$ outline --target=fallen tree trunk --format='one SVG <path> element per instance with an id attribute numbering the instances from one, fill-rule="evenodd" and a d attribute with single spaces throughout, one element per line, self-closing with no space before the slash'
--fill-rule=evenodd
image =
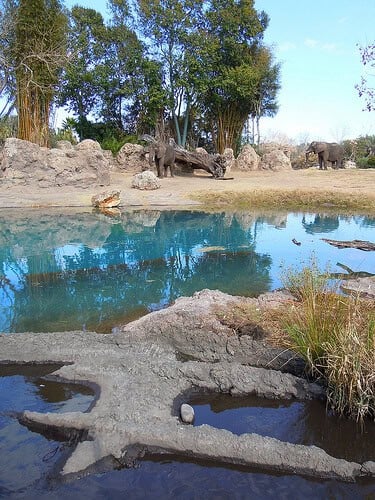
<path id="1" fill-rule="evenodd" d="M 359 249 L 365 251 L 375 251 L 375 244 L 368 241 L 359 240 L 345 241 L 341 241 L 333 240 L 322 238 L 322 240 L 330 244 L 339 248 L 354 248 Z"/>
<path id="2" fill-rule="evenodd" d="M 226 171 L 226 162 L 224 156 L 217 154 L 213 155 L 206 153 L 188 151 L 180 146 L 177 146 L 173 139 L 168 141 L 168 145 L 173 146 L 175 154 L 175 161 L 192 169 L 201 169 L 211 174 L 215 179 L 223 179 Z M 167 144 L 167 142 L 159 141 L 153 137 L 147 134 L 145 134 L 140 137 L 141 140 L 147 142 L 151 147 L 161 143 Z M 145 153 L 149 153 L 149 148 L 145 148 Z"/>
<path id="3" fill-rule="evenodd" d="M 201 169 L 206 171 L 212 174 L 214 178 L 220 178 L 224 177 L 226 169 L 225 160 L 223 156 L 218 154 L 212 155 L 207 153 L 193 152 L 188 151 L 180 147 L 175 147 L 176 162 L 182 163 L 188 166 L 193 169 Z"/>

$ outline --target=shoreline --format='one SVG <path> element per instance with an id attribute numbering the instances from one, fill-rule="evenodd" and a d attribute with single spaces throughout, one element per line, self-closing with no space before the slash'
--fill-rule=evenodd
<path id="1" fill-rule="evenodd" d="M 42 188 L 22 185 L 14 187 L 2 185 L 0 180 L 0 209 L 19 208 L 50 208 L 54 207 L 77 208 L 92 207 L 91 196 L 101 192 L 115 189 L 120 190 L 120 208 L 158 208 L 162 209 L 183 208 L 227 208 L 234 207 L 247 209 L 251 207 L 315 210 L 353 210 L 360 212 L 375 213 L 375 169 L 338 171 L 334 170 L 322 171 L 315 169 L 272 172 L 258 171 L 248 172 L 232 171 L 227 175 L 234 178 L 225 182 L 216 180 L 205 173 L 195 172 L 191 175 L 181 175 L 161 179 L 161 189 L 146 191 L 131 188 L 131 182 L 134 172 L 111 172 L 111 181 L 109 186 L 91 186 L 84 188 L 67 186 L 52 188 Z"/>

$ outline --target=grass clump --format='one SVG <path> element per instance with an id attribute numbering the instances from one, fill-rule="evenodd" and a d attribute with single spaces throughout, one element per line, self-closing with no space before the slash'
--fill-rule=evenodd
<path id="1" fill-rule="evenodd" d="M 366 417 L 375 418 L 375 305 L 373 301 L 351 296 L 343 296 L 330 282 L 328 273 L 321 273 L 315 265 L 298 272 L 289 271 L 284 279 L 285 285 L 298 299 L 294 306 L 282 315 L 282 325 L 288 336 L 288 345 L 305 359 L 312 373 L 324 377 L 327 383 L 327 392 L 328 404 L 337 414 L 346 415 L 359 421 Z"/>

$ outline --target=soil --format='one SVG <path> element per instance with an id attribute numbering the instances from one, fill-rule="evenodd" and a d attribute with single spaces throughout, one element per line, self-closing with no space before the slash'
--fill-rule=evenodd
<path id="1" fill-rule="evenodd" d="M 314 168 L 306 170 L 298 170 L 274 172 L 262 171 L 245 172 L 233 170 L 227 174 L 227 180 L 216 180 L 203 171 L 195 171 L 190 175 L 180 175 L 161 179 L 162 188 L 151 191 L 142 191 L 131 188 L 131 181 L 134 173 L 111 172 L 111 186 L 88 188 L 73 187 L 40 188 L 33 186 L 24 186 L 8 187 L 0 185 L 0 208 L 59 206 L 64 207 L 78 207 L 91 206 L 91 197 L 99 192 L 108 190 L 117 189 L 121 191 L 121 206 L 133 206 L 186 207 L 200 204 L 194 200 L 194 195 L 204 192 L 213 192 L 222 193 L 226 191 L 234 192 L 255 191 L 278 191 L 285 192 L 294 190 L 317 193 L 334 191 L 336 195 L 340 194 L 345 195 L 356 193 L 359 197 L 373 198 L 375 202 L 375 169 L 369 170 L 331 170 L 323 171 Z"/>

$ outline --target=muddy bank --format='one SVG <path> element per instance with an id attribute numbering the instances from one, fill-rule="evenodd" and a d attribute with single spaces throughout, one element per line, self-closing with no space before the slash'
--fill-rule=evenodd
<path id="1" fill-rule="evenodd" d="M 375 474 L 375 462 L 360 464 L 332 457 L 317 447 L 292 444 L 254 434 L 235 435 L 230 432 L 205 425 L 194 427 L 182 423 L 179 416 L 180 405 L 192 394 L 217 392 L 239 395 L 255 394 L 269 398 L 295 398 L 299 399 L 324 398 L 324 388 L 301 378 L 303 366 L 292 354 L 269 346 L 265 340 L 256 340 L 249 335 L 238 336 L 227 326 L 220 322 L 219 317 L 241 300 L 245 300 L 258 308 L 269 307 L 292 297 L 278 292 L 263 295 L 256 299 L 246 299 L 230 296 L 217 291 L 204 290 L 189 298 L 180 298 L 168 309 L 152 313 L 121 328 L 116 334 L 106 335 L 84 332 L 36 333 L 0 335 L 1 363 L 64 363 L 63 367 L 53 373 L 54 377 L 71 381 L 87 383 L 97 388 L 98 399 L 89 413 L 43 414 L 25 411 L 20 420 L 30 428 L 42 432 L 57 430 L 80 434 L 81 441 L 62 469 L 62 474 L 80 474 L 97 469 L 103 459 L 111 457 L 123 464 L 129 464 L 146 453 L 159 453 L 206 459 L 221 463 L 261 467 L 269 470 L 295 473 L 313 477 L 339 478 L 345 480 L 353 480 L 358 477 Z"/>

